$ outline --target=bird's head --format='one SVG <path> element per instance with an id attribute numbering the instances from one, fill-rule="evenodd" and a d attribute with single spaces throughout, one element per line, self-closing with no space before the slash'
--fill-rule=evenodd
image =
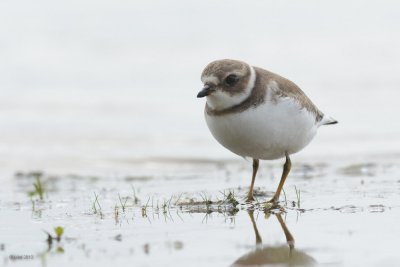
<path id="1" fill-rule="evenodd" d="M 207 105 L 214 110 L 223 110 L 234 106 L 244 101 L 250 94 L 253 87 L 254 87 L 256 76 L 254 68 L 245 63 L 240 61 L 227 59 L 214 61 L 208 64 L 202 72 L 201 79 L 204 85 L 202 90 L 197 95 L 198 98 L 207 97 Z"/>

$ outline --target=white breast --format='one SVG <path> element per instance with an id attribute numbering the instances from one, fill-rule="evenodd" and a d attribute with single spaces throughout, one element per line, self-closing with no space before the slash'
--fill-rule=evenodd
<path id="1" fill-rule="evenodd" d="M 315 115 L 299 105 L 295 100 L 285 97 L 275 102 L 271 101 L 267 101 L 263 104 L 256 107 L 248 109 L 243 112 L 212 116 L 205 114 L 207 124 L 211 132 L 218 142 L 234 153 L 244 157 L 269 160 L 276 159 L 283 157 L 287 151 L 290 154 L 296 153 L 307 145 L 315 135 L 318 127 L 315 122 Z"/>

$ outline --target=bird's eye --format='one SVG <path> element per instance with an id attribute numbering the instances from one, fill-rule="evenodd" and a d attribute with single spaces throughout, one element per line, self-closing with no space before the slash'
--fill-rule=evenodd
<path id="1" fill-rule="evenodd" d="M 231 74 L 227 76 L 225 80 L 226 84 L 230 85 L 228 86 L 232 86 L 240 79 L 236 76 L 238 75 L 232 74 Z"/>

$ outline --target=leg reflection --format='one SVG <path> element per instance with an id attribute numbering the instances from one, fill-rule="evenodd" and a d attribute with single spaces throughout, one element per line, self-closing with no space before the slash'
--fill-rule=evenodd
<path id="1" fill-rule="evenodd" d="M 254 232 L 256 237 L 256 244 L 259 245 L 257 244 L 262 244 L 262 240 L 257 227 L 256 223 L 254 219 L 254 210 L 249 210 L 248 213 L 250 217 L 253 227 Z"/>
<path id="2" fill-rule="evenodd" d="M 282 218 L 281 214 L 275 214 L 278 220 L 285 235 L 287 243 L 289 246 L 289 247 L 291 251 L 294 247 L 295 240 L 294 239 L 292 235 L 288 229 L 283 219 Z"/>
<path id="3" fill-rule="evenodd" d="M 255 249 L 244 255 L 235 261 L 231 266 L 259 266 L 261 265 L 266 266 L 271 265 L 294 266 L 312 266 L 315 264 L 315 260 L 310 256 L 304 252 L 294 249 L 294 238 L 290 232 L 280 214 L 275 214 L 276 217 L 282 229 L 287 241 L 287 245 L 271 246 L 262 245 L 262 239 L 255 220 L 254 217 L 254 211 L 247 211 L 253 227 L 256 241 L 256 245 Z"/>

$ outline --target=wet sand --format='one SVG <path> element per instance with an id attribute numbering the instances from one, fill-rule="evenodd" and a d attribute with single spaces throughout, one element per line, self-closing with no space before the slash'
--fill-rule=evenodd
<path id="1" fill-rule="evenodd" d="M 45 192 L 43 201 L 36 195 L 29 197 L 28 192 L 34 189 L 35 175 L 24 172 L 13 175 L 11 190 L 1 192 L 2 196 L 0 214 L 1 260 L 5 266 L 69 266 L 73 264 L 87 264 L 93 266 L 107 266 L 111 264 L 143 266 L 375 266 L 396 266 L 400 260 L 396 251 L 397 241 L 400 231 L 397 225 L 400 218 L 400 165 L 395 163 L 328 164 L 323 162 L 310 164 L 294 164 L 294 169 L 285 186 L 285 195 L 281 196 L 280 207 L 270 207 L 263 204 L 272 194 L 278 182 L 281 165 L 264 163 L 256 183 L 258 201 L 252 205 L 243 203 L 249 181 L 250 164 L 244 161 L 194 162 L 153 161 L 145 164 L 120 163 L 135 169 L 131 173 L 102 175 L 42 173 L 41 178 Z M 55 240 L 49 246 L 46 231 L 54 235 L 53 227 L 64 226 L 64 233 L 59 242 Z M 227 192 L 233 192 L 238 204 L 226 201 Z"/>

